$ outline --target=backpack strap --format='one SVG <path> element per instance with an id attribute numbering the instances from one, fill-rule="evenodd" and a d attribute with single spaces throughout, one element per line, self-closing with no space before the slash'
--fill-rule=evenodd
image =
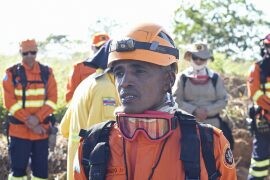
<path id="1" fill-rule="evenodd" d="M 81 130 L 79 135 L 84 138 L 82 146 L 82 164 L 84 169 L 85 175 L 87 179 L 96 180 L 101 180 L 105 179 L 106 175 L 108 161 L 110 157 L 109 136 L 111 128 L 115 122 L 115 121 L 110 120 L 110 121 L 103 122 L 95 125 L 91 127 L 89 131 L 83 130 Z"/>
<path id="2" fill-rule="evenodd" d="M 209 124 L 198 123 L 198 124 L 200 135 L 202 149 L 202 153 L 205 164 L 208 174 L 208 179 L 211 180 L 216 180 L 221 176 L 220 172 L 216 169 L 216 166 L 214 154 L 214 143 L 213 130 L 212 126 L 208 125 Z"/>
<path id="3" fill-rule="evenodd" d="M 190 179 L 195 180 L 199 180 L 200 178 L 200 141 L 197 134 L 197 130 L 196 128 L 197 124 L 195 119 L 194 116 L 185 113 L 180 111 L 176 111 L 178 112 L 175 112 L 175 115 L 178 119 L 180 125 L 181 135 L 181 147 L 180 160 L 182 160 L 184 166 L 185 174 L 185 179 L 188 180 Z"/>
<path id="4" fill-rule="evenodd" d="M 25 108 L 26 94 L 25 94 L 27 83 L 28 83 L 25 71 L 25 68 L 20 64 L 22 63 L 19 63 L 15 65 L 10 68 L 10 72 L 12 73 L 12 80 L 14 88 L 19 82 L 22 86 L 22 107 Z M 18 82 L 16 79 L 19 75 L 20 79 Z"/>
<path id="5" fill-rule="evenodd" d="M 211 79 L 212 83 L 214 87 L 215 88 L 216 88 L 217 82 L 219 75 L 217 73 L 213 73 L 213 75 Z M 182 74 L 181 77 L 181 79 L 183 83 L 183 88 L 185 88 L 188 77 L 184 74 Z"/>
<path id="6" fill-rule="evenodd" d="M 41 80 L 43 81 L 28 81 L 26 75 L 24 66 L 20 63 L 18 63 L 10 68 L 9 71 L 10 71 L 12 75 L 12 79 L 13 85 L 15 88 L 19 82 L 22 86 L 22 107 L 25 108 L 26 94 L 26 87 L 28 83 L 42 83 L 44 84 L 45 94 L 45 101 L 47 98 L 47 85 L 50 73 L 49 71 L 49 67 L 45 65 L 38 63 L 40 68 L 40 72 Z M 18 82 L 15 78 L 20 77 L 20 79 Z"/>
<path id="7" fill-rule="evenodd" d="M 217 73 L 214 73 L 211 79 L 213 85 L 216 90 L 216 88 L 218 78 L 219 77 Z"/>
<path id="8" fill-rule="evenodd" d="M 38 63 L 40 68 L 40 75 L 43 85 L 44 83 L 45 94 L 44 92 L 45 96 L 44 100 L 46 101 L 48 97 L 47 98 L 48 94 L 47 96 L 48 92 L 47 93 L 48 89 L 48 86 L 47 88 L 48 81 L 50 74 L 49 67 L 46 65 L 45 65 Z"/>
<path id="9" fill-rule="evenodd" d="M 183 89 L 185 89 L 186 84 L 188 77 L 183 73 L 180 78 L 183 83 Z"/>
<path id="10" fill-rule="evenodd" d="M 256 64 L 258 64 L 260 68 L 260 84 L 262 85 L 262 89 L 264 94 L 266 93 L 266 89 L 265 85 L 267 81 L 268 67 L 265 65 L 265 62 L 267 61 L 263 60 L 259 60 L 261 61 L 257 61 Z M 266 66 L 267 68 L 265 68 Z"/>

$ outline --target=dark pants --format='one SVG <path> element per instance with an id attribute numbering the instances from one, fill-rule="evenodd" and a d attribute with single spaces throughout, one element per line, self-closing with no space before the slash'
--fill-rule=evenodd
<path id="1" fill-rule="evenodd" d="M 15 177 L 19 177 L 24 176 L 26 175 L 26 171 L 29 160 L 31 157 L 31 167 L 33 176 L 40 178 L 48 178 L 48 139 L 38 140 L 29 140 L 13 137 L 11 137 L 10 145 L 9 146 L 9 150 L 11 163 L 11 167 L 12 175 Z"/>
<path id="2" fill-rule="evenodd" d="M 261 180 L 268 176 L 268 170 L 270 163 L 270 133 L 265 134 L 261 134 L 259 133 L 255 130 L 254 134 L 253 147 L 252 157 L 251 162 L 251 166 L 250 166 L 248 179 L 251 180 Z"/>

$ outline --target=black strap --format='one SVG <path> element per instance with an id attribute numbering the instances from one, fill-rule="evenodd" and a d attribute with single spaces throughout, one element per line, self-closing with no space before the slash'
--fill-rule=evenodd
<path id="1" fill-rule="evenodd" d="M 208 179 L 211 180 L 217 180 L 220 175 L 221 175 L 219 171 L 216 168 L 216 166 L 214 154 L 214 145 L 213 128 L 207 124 L 198 123 L 198 124 L 200 135 L 202 149 L 202 153 L 205 164 L 208 174 Z"/>
<path id="2" fill-rule="evenodd" d="M 84 138 L 82 148 L 82 164 L 84 169 L 85 175 L 87 179 L 96 180 L 101 180 L 105 179 L 106 175 L 108 161 L 110 156 L 109 137 L 109 135 L 111 128 L 115 122 L 115 121 L 110 120 L 102 123 L 97 124 L 91 127 L 92 128 L 88 131 L 84 130 L 81 130 L 79 135 Z"/>
<path id="3" fill-rule="evenodd" d="M 181 79 L 183 83 L 183 89 L 185 89 L 186 84 L 188 77 L 184 74 L 182 74 L 181 77 Z"/>
<path id="4" fill-rule="evenodd" d="M 178 119 L 180 124 L 181 134 L 181 149 L 180 158 L 182 161 L 184 165 L 185 175 L 185 179 L 188 180 L 199 180 L 200 178 L 200 143 L 197 132 L 196 127 L 197 124 L 195 119 L 193 116 L 185 114 L 179 111 L 178 110 L 175 114 L 175 115 Z"/>
<path id="5" fill-rule="evenodd" d="M 213 86 L 216 90 L 216 87 L 219 75 L 217 73 L 213 73 L 213 76 L 211 77 L 211 81 L 213 85 Z M 184 73 L 181 75 L 181 79 L 183 83 L 183 87 L 185 90 L 186 83 L 188 78 Z"/>
<path id="6" fill-rule="evenodd" d="M 18 74 L 20 78 L 20 82 L 22 86 L 22 107 L 25 108 L 26 94 L 25 95 L 26 91 L 26 87 L 28 82 L 27 81 L 26 73 L 25 72 L 25 68 L 21 65 L 19 66 L 18 67 Z"/>
<path id="7" fill-rule="evenodd" d="M 165 54 L 169 54 L 176 57 L 176 59 L 179 59 L 179 50 L 176 48 L 169 47 L 167 46 L 159 45 L 159 42 L 155 42 L 155 41 L 151 43 L 146 42 L 142 42 L 131 39 L 127 39 L 129 40 L 123 40 L 117 41 L 112 43 L 110 47 L 110 52 L 117 51 L 117 52 L 121 52 L 132 51 L 136 49 L 143 49 L 160 53 Z"/>
<path id="8" fill-rule="evenodd" d="M 269 62 L 266 61 L 266 59 L 264 59 L 257 62 L 258 66 L 259 64 L 260 70 L 260 83 L 262 86 L 262 90 L 264 94 L 266 93 L 266 89 L 265 85 L 267 81 L 267 77 L 269 73 L 268 70 L 269 72 Z"/>
<path id="9" fill-rule="evenodd" d="M 8 113 L 7 118 L 9 122 L 10 123 L 18 125 L 22 125 L 25 124 L 25 123 L 19 120 L 13 116 L 9 114 Z M 53 127 L 56 121 L 56 119 L 54 115 L 55 114 L 51 114 L 45 118 L 42 124 L 48 124 L 50 122 Z"/>
<path id="10" fill-rule="evenodd" d="M 218 78 L 219 77 L 217 73 L 214 73 L 211 79 L 213 85 L 216 90 L 216 88 Z"/>
<path id="11" fill-rule="evenodd" d="M 45 93 L 44 91 L 45 96 L 44 101 L 47 100 L 47 86 L 50 73 L 49 68 L 48 66 L 38 63 L 40 68 L 40 73 L 41 81 L 28 81 L 26 75 L 24 66 L 20 63 L 18 63 L 10 68 L 10 71 L 12 75 L 12 79 L 13 85 L 15 88 L 19 82 L 22 86 L 22 107 L 25 108 L 26 94 L 26 88 L 28 83 L 30 83 L 34 84 L 43 83 L 44 85 Z M 18 82 L 15 78 L 20 77 L 20 79 Z"/>
<path id="12" fill-rule="evenodd" d="M 42 81 L 44 85 L 45 96 L 44 101 L 46 101 L 48 97 L 48 85 L 47 87 L 49 77 L 50 75 L 49 67 L 45 65 L 43 65 L 39 63 L 38 62 L 40 69 L 40 76 Z"/>

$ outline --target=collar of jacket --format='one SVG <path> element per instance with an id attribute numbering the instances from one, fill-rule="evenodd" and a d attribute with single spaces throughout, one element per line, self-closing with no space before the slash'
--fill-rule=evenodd
<path id="1" fill-rule="evenodd" d="M 35 74 L 40 73 L 40 69 L 38 63 L 38 61 L 35 61 L 33 67 L 34 68 L 30 68 L 26 63 L 22 63 L 22 64 L 24 67 L 26 71 L 31 71 L 31 73 L 37 73 Z"/>

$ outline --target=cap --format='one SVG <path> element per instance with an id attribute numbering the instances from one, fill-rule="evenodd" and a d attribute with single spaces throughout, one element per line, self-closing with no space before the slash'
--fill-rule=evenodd
<path id="1" fill-rule="evenodd" d="M 33 39 L 30 40 L 29 39 L 22 41 L 20 44 L 20 48 L 22 52 L 32 51 L 36 51 L 38 50 L 37 48 L 37 44 L 35 40 Z"/>
<path id="2" fill-rule="evenodd" d="M 192 54 L 200 58 L 205 59 L 209 59 L 209 58 L 213 59 L 213 58 L 212 54 L 208 48 L 207 44 L 199 42 L 193 44 L 189 47 L 187 49 L 184 55 L 184 59 L 186 60 L 190 60 L 192 55 Z"/>
<path id="3" fill-rule="evenodd" d="M 99 47 L 106 43 L 110 38 L 108 35 L 109 34 L 102 33 L 98 33 L 94 35 L 92 41 L 92 45 L 98 47 Z"/>

